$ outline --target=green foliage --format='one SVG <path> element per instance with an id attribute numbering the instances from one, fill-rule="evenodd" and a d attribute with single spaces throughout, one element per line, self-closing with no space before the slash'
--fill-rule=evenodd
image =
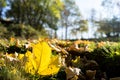
<path id="1" fill-rule="evenodd" d="M 53 27 L 52 24 L 53 26 L 54 24 L 54 28 L 56 24 L 52 21 L 55 21 L 56 22 L 59 17 L 60 19 L 60 11 L 62 8 L 62 2 L 59 0 L 49 0 L 51 1 L 45 0 L 23 0 L 25 1 L 17 0 L 9 0 L 10 5 L 11 9 L 10 10 L 6 12 L 7 16 L 7 17 L 12 18 L 13 18 L 16 23 L 23 23 L 29 25 L 31 25 L 33 28 L 41 30 L 42 28 L 47 26 L 49 27 Z"/>
<path id="2" fill-rule="evenodd" d="M 25 73 L 21 66 L 22 66 L 20 62 L 17 61 L 10 61 L 10 60 L 8 60 L 7 58 L 0 56 L 1 58 L 0 59 L 4 61 L 4 65 L 0 66 L 0 79 L 2 79 L 2 80 L 16 80 L 17 79 L 17 80 L 26 80 L 24 76 L 25 75 Z M 2 59 L 1 58 L 2 58 Z"/>
<path id="3" fill-rule="evenodd" d="M 34 39 L 33 38 L 43 37 L 47 37 L 48 35 L 47 31 L 45 29 L 41 29 L 41 31 L 35 29 L 29 25 L 19 24 L 12 24 L 8 26 L 7 27 L 1 24 L 0 25 L 0 36 L 1 38 L 5 38 L 9 39 L 11 37 L 23 38 L 27 39 L 30 38 Z"/>
<path id="4" fill-rule="evenodd" d="M 101 47 L 98 47 L 94 49 L 91 53 L 87 55 L 88 59 L 92 59 L 96 61 L 97 61 L 100 66 L 101 70 L 105 71 L 107 68 L 108 67 L 114 66 L 115 67 L 119 65 L 120 67 L 119 63 L 120 59 L 120 44 L 116 44 L 112 43 L 111 44 L 107 44 Z"/>
<path id="5" fill-rule="evenodd" d="M 6 27 L 3 26 L 5 25 L 0 24 L 0 37 L 4 38 L 5 36 L 6 38 L 6 34 L 8 33 L 8 31 Z"/>
<path id="6" fill-rule="evenodd" d="M 0 19 L 2 17 L 2 13 L 3 9 L 6 5 L 6 0 L 0 0 Z"/>
<path id="7" fill-rule="evenodd" d="M 0 0 L 0 7 L 5 7 L 6 5 L 6 0 Z"/>
<path id="8" fill-rule="evenodd" d="M 63 10 L 63 3 L 61 2 L 61 0 L 53 0 L 51 1 L 51 4 L 49 3 L 50 4 L 50 7 L 49 8 L 50 8 L 51 12 L 55 17 L 59 19 L 61 18 L 60 11 Z M 50 1 L 49 1 L 50 2 Z"/>
<path id="9" fill-rule="evenodd" d="M 24 79 L 22 75 L 21 77 L 21 73 L 18 71 L 17 70 L 15 74 L 13 70 L 14 70 L 14 69 L 6 67 L 2 67 L 1 71 L 0 72 L 0 79 L 5 80 L 17 80 L 15 79 L 20 80 L 25 80 L 25 77 Z"/>

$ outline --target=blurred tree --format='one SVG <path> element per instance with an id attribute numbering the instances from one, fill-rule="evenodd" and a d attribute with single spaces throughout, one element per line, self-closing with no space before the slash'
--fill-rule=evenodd
<path id="1" fill-rule="evenodd" d="M 118 36 L 119 36 L 120 28 L 119 24 L 120 26 L 120 17 L 118 13 L 120 7 L 119 6 L 119 2 L 120 4 L 119 0 L 102 0 L 102 4 L 101 4 L 106 12 L 104 13 L 107 14 L 106 18 L 102 19 L 102 16 L 100 16 L 100 20 L 94 20 L 95 25 L 99 26 L 98 27 L 97 31 L 101 34 L 101 36 L 102 38 L 104 33 L 107 37 Z"/>
<path id="2" fill-rule="evenodd" d="M 115 36 L 119 36 L 120 34 L 120 19 L 115 17 L 114 16 L 111 20 L 111 23 L 110 23 L 112 27 L 112 35 Z"/>
<path id="3" fill-rule="evenodd" d="M 90 26 L 92 26 L 92 30 L 95 31 L 94 33 L 95 39 L 97 36 L 96 32 L 97 33 L 95 30 L 96 27 L 97 29 L 96 24 L 96 19 L 97 21 L 96 15 L 96 11 L 93 7 L 91 10 L 90 21 L 92 25 Z"/>
<path id="4" fill-rule="evenodd" d="M 2 16 L 3 8 L 7 5 L 6 2 L 6 0 L 0 0 L 0 19 Z"/>
<path id="5" fill-rule="evenodd" d="M 82 34 L 83 32 L 87 32 L 88 30 L 88 20 L 81 20 L 80 22 L 80 26 L 81 38 L 83 38 Z"/>
<path id="6" fill-rule="evenodd" d="M 71 32 L 67 30 L 70 30 L 67 28 L 71 27 L 75 27 L 76 25 L 80 25 L 78 23 L 80 20 L 81 15 L 79 11 L 78 6 L 77 7 L 74 0 L 63 0 L 64 4 L 64 8 L 61 12 L 61 18 L 62 16 L 61 21 L 61 26 L 65 28 L 65 39 L 68 39 L 68 32 Z M 79 19 L 78 20 L 78 18 L 79 18 Z"/>
<path id="7" fill-rule="evenodd" d="M 110 25 L 108 20 L 102 20 L 97 22 L 99 26 L 97 30 L 99 32 L 100 32 L 102 38 L 103 34 L 105 34 L 108 38 L 110 35 L 111 30 L 112 31 L 111 25 Z"/>
<path id="8" fill-rule="evenodd" d="M 107 37 L 111 37 L 114 36 L 118 37 L 120 34 L 120 19 L 119 19 L 115 17 L 113 17 L 113 18 L 109 20 L 105 20 L 105 19 L 98 22 L 99 25 L 98 32 L 100 32 L 102 35 L 103 33 L 106 34 Z"/>
<path id="9" fill-rule="evenodd" d="M 83 32 L 87 32 L 88 30 L 88 20 L 80 20 L 79 23 L 79 27 L 77 27 L 71 30 L 71 33 L 75 35 L 77 35 L 79 32 L 81 35 L 81 40 L 83 38 L 83 34 L 82 36 Z"/>
<path id="10" fill-rule="evenodd" d="M 62 8 L 62 2 L 59 0 L 49 0 L 51 1 L 47 0 L 8 0 L 10 4 L 11 9 L 6 12 L 8 18 L 13 18 L 16 23 L 28 24 L 38 30 L 42 30 L 42 28 L 47 27 L 53 28 L 53 30 L 56 26 L 56 23 L 57 21 L 60 17 L 60 11 Z"/>

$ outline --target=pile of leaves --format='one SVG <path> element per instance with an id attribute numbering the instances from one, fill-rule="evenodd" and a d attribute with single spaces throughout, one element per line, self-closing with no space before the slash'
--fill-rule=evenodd
<path id="1" fill-rule="evenodd" d="M 0 79 L 11 80 L 15 80 L 16 78 L 19 80 L 26 80 L 41 79 L 46 80 L 44 79 L 57 80 L 80 80 L 93 80 L 91 79 L 99 80 L 103 78 L 107 79 L 111 77 L 120 76 L 119 73 L 120 69 L 119 71 L 120 63 L 119 65 L 120 59 L 120 43 L 112 42 L 106 41 L 108 42 L 94 42 L 85 40 L 71 41 L 66 41 L 54 39 L 48 39 L 28 40 L 21 40 L 13 38 L 9 39 L 11 40 L 2 40 L 1 38 L 0 51 Z"/>

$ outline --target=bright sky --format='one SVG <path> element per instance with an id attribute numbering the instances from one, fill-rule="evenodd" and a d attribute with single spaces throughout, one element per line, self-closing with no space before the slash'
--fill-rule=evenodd
<path id="1" fill-rule="evenodd" d="M 100 17 L 100 15 L 103 15 L 101 17 L 104 18 L 110 16 L 108 15 L 112 15 L 107 11 L 108 12 L 105 12 L 105 8 L 102 7 L 101 4 L 103 0 L 76 0 L 76 3 L 79 7 L 80 11 L 84 17 L 84 18 L 88 18 L 90 15 L 89 14 L 92 8 L 94 8 L 99 14 L 96 15 Z M 113 15 L 113 12 L 115 12 L 114 15 L 119 15 L 120 11 L 119 9 L 117 9 L 119 8 L 114 6 L 111 12 L 112 12 Z M 113 3 L 118 2 L 120 2 L 120 0 L 112 0 Z"/>
<path id="2" fill-rule="evenodd" d="M 91 9 L 93 9 L 93 7 L 96 11 L 100 12 L 102 8 L 101 5 L 101 0 L 76 0 L 76 3 L 79 7 L 80 11 L 84 18 L 88 18 L 90 15 Z"/>

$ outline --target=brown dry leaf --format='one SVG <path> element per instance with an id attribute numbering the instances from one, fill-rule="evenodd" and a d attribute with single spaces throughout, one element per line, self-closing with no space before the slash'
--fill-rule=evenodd
<path id="1" fill-rule="evenodd" d="M 65 70 L 66 74 L 67 80 L 72 78 L 76 75 L 75 74 L 71 69 L 67 67 Z"/>
<path id="2" fill-rule="evenodd" d="M 78 74 L 79 76 L 80 69 L 76 68 L 68 67 L 65 69 L 66 75 L 67 80 L 77 80 L 78 78 Z"/>
<path id="3" fill-rule="evenodd" d="M 93 78 L 94 78 L 96 74 L 96 70 L 92 71 L 94 70 L 87 70 L 86 73 L 86 75 L 89 80 L 93 80 Z"/>

